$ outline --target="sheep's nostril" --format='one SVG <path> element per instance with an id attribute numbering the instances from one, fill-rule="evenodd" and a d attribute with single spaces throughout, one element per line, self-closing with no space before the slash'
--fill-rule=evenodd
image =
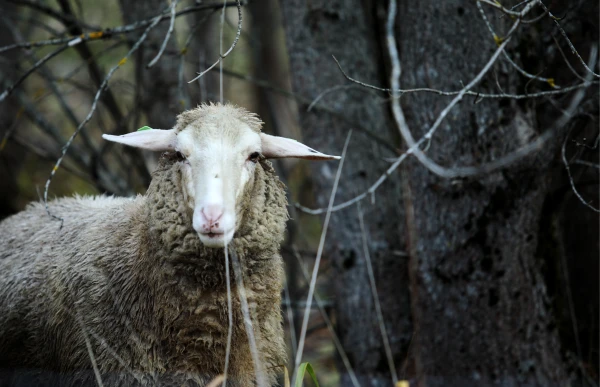
<path id="1" fill-rule="evenodd" d="M 224 209 L 222 205 L 218 204 L 211 204 L 200 207 L 198 211 L 199 218 L 200 218 L 198 223 L 201 223 L 203 229 L 209 232 L 213 231 L 215 229 L 219 229 L 220 224 L 220 220 L 224 214 Z"/>

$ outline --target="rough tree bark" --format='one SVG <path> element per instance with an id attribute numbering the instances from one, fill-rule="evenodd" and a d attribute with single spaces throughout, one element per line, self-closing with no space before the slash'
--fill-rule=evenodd
<path id="1" fill-rule="evenodd" d="M 547 292 L 547 281 L 555 281 L 545 268 L 559 264 L 545 253 L 549 226 L 541 213 L 552 187 L 551 177 L 560 145 L 567 131 L 562 127 L 543 150 L 507 169 L 477 178 L 443 180 L 412 159 L 402 169 L 402 197 L 398 192 L 396 179 L 385 187 L 402 201 L 382 200 L 383 194 L 378 191 L 378 201 L 368 209 L 374 259 L 380 275 L 377 280 L 398 367 L 406 358 L 406 345 L 413 325 L 416 333 L 409 356 L 415 370 L 408 369 L 421 385 L 501 386 L 565 384 L 569 378 L 550 297 Z M 282 1 L 287 30 L 287 42 L 295 91 L 310 98 L 343 81 L 329 57 L 335 55 L 349 74 L 371 84 L 389 84 L 375 34 L 385 22 L 385 12 L 374 20 L 370 2 L 312 1 Z M 403 72 L 402 88 L 429 87 L 444 90 L 458 90 L 480 71 L 496 47 L 474 4 L 455 0 L 445 1 L 400 2 L 396 30 Z M 534 139 L 554 122 L 569 96 L 550 103 L 546 100 L 485 100 L 475 104 L 469 97 L 454 109 L 440 127 L 427 151 L 438 163 L 447 166 L 475 165 L 498 158 Z M 370 297 L 353 208 L 334 218 L 329 249 L 339 274 L 334 282 L 339 332 L 364 385 L 383 385 L 387 373 Z M 509 45 L 509 53 L 524 67 L 567 84 L 573 78 L 551 40 L 552 22 L 544 26 L 526 29 Z M 329 95 L 324 101 L 382 137 L 397 130 L 384 109 L 370 94 L 356 94 L 347 90 Z M 363 191 L 381 169 L 366 137 L 352 143 L 338 200 Z M 424 134 L 451 99 L 432 94 L 410 94 L 402 97 L 402 105 L 415 139 Z M 325 112 L 302 113 L 301 118 L 305 140 L 330 150 L 352 126 Z M 477 90 L 498 93 L 497 83 L 508 93 L 523 92 L 531 85 L 506 62 L 501 59 Z M 324 206 L 332 180 L 325 167 L 313 166 L 320 203 Z M 410 302 L 404 260 L 390 255 L 390 250 L 403 246 L 405 237 L 409 253 Z M 582 53 L 590 52 L 585 42 L 587 23 L 569 30 Z M 590 5 L 580 1 L 570 9 L 576 21 Z M 508 17 L 491 21 L 498 29 L 512 22 Z M 350 385 L 344 375 L 340 385 Z"/>
<path id="2" fill-rule="evenodd" d="M 444 385 L 479 386 L 564 385 L 569 378 L 561 354 L 559 337 L 547 294 L 539 251 L 548 241 L 539 237 L 539 229 L 546 227 L 541 217 L 544 200 L 551 187 L 551 166 L 566 132 L 561 129 L 537 155 L 526 158 L 513 167 L 478 178 L 448 181 L 437 177 L 416 161 L 407 163 L 405 212 L 415 215 L 406 219 L 410 242 L 412 314 L 418 333 L 414 342 L 417 376 L 422 384 L 429 386 Z M 495 46 L 475 6 L 461 1 L 401 2 L 397 22 L 403 71 L 402 84 L 404 88 L 431 87 L 443 90 L 457 89 L 471 80 L 489 59 Z M 454 109 L 434 137 L 428 152 L 438 163 L 447 166 L 478 165 L 516 149 L 548 128 L 560 112 L 552 104 L 503 100 L 487 100 L 475 105 L 470 97 Z M 544 75 L 561 76 L 560 55 L 547 48 L 553 44 L 548 32 L 524 29 L 509 47 L 509 53 L 533 72 L 548 68 Z M 424 134 L 449 100 L 435 95 L 415 94 L 401 100 L 415 139 Z M 528 82 L 502 60 L 495 66 L 498 82 L 506 92 L 523 92 Z M 476 90 L 498 92 L 493 72 Z M 504 28 L 513 21 L 505 19 Z"/>
<path id="3" fill-rule="evenodd" d="M 330 87 L 346 83 L 331 58 L 334 54 L 348 71 L 359 73 L 366 82 L 382 83 L 382 66 L 374 21 L 369 18 L 373 10 L 359 1 L 310 1 L 293 0 L 281 2 L 294 91 L 305 98 L 314 98 Z M 333 215 L 328 236 L 328 256 L 332 261 L 335 272 L 331 286 L 335 296 L 337 327 L 344 347 L 350 355 L 350 360 L 362 386 L 390 386 L 392 380 L 385 355 L 368 279 L 356 206 Z M 317 109 L 306 112 L 307 105 L 300 105 L 300 122 L 305 142 L 324 152 L 339 153 L 349 130 L 354 129 L 336 201 L 340 202 L 366 190 L 389 164 L 382 159 L 394 155 L 395 132 L 385 105 L 380 100 L 361 90 L 349 89 L 327 95 L 321 102 L 338 113 L 334 114 Z M 399 176 L 395 175 L 375 194 L 374 203 L 364 201 L 363 208 L 369 236 L 369 247 L 373 262 L 377 286 L 396 367 L 400 368 L 405 359 L 412 332 L 408 291 L 407 260 L 398 253 L 404 250 L 403 210 L 400 202 Z M 332 163 L 311 164 L 318 202 L 322 207 L 327 205 L 337 164 Z M 340 365 L 342 387 L 352 385 L 349 378 Z M 386 141 L 384 146 L 364 133 L 365 128 Z"/>

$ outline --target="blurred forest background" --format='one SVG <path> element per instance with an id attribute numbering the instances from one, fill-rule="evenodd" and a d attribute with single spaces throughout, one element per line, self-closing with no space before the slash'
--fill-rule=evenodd
<path id="1" fill-rule="evenodd" d="M 166 0 L 0 0 L 0 219 L 21 210 L 30 201 L 43 200 L 48 178 L 65 149 L 66 153 L 48 189 L 48 198 L 77 194 L 132 195 L 146 191 L 157 156 L 103 142 L 101 133 L 128 133 L 140 127 L 171 128 L 178 113 L 203 102 L 220 101 L 220 80 L 224 99 L 258 113 L 265 122 L 264 132 L 295 138 L 328 154 L 340 154 L 349 130 L 353 130 L 336 197 L 317 282 L 318 303 L 313 303 L 302 360 L 312 362 L 322 386 L 389 386 L 406 379 L 413 385 L 440 386 L 599 385 L 599 193 L 598 2 L 594 0 L 414 1 L 249 0 L 242 3 L 241 34 L 232 51 L 211 71 L 189 84 L 235 42 L 239 24 L 237 3 L 216 1 Z M 287 273 L 283 312 L 292 367 L 325 211 L 309 209 L 326 208 L 334 181 L 336 164 L 287 161 L 275 164 L 282 180 L 288 185 L 291 217 L 283 252 Z M 74 133 L 79 133 L 67 149 L 65 145 Z"/>

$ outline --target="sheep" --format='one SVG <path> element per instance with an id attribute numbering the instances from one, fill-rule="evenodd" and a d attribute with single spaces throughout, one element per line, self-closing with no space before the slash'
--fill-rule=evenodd
<path id="1" fill-rule="evenodd" d="M 204 385 L 224 371 L 229 321 L 228 317 L 224 246 L 241 261 L 262 370 L 271 386 L 285 361 L 286 354 L 280 309 L 280 296 L 284 271 L 279 249 L 288 216 L 285 190 L 268 159 L 290 157 L 318 160 L 340 159 L 319 152 L 293 140 L 261 133 L 262 122 L 256 115 L 233 105 L 209 104 L 181 113 L 174 128 L 169 130 L 147 129 L 120 136 L 102 135 L 106 140 L 144 149 L 163 152 L 147 192 L 134 198 L 119 198 L 106 196 L 62 198 L 48 203 L 50 211 L 64 219 L 63 227 L 47 215 L 43 203 L 30 204 L 25 210 L 0 222 L 0 385 L 35 385 L 52 386 L 95 385 L 97 376 L 107 386 L 161 386 Z M 227 381 L 229 386 L 250 386 L 256 383 L 251 354 L 236 289 L 232 284 L 233 320 L 232 341 Z"/>

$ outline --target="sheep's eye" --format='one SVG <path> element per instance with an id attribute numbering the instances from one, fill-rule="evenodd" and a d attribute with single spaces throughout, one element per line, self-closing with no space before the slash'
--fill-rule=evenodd
<path id="1" fill-rule="evenodd" d="M 250 161 L 254 163 L 258 163 L 257 162 L 260 156 L 260 153 L 258 152 L 255 152 L 251 153 L 248 159 Z"/>
<path id="2" fill-rule="evenodd" d="M 183 159 L 185 160 L 186 158 L 181 152 L 177 151 L 176 154 L 178 158 Z"/>

